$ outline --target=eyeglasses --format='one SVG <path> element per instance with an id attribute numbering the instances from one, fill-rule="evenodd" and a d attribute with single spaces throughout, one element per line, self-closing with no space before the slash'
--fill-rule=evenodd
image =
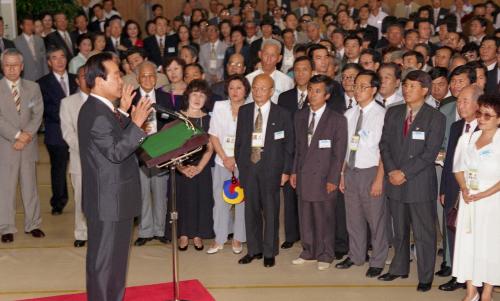
<path id="1" fill-rule="evenodd" d="M 488 113 L 484 113 L 480 111 L 476 111 L 476 118 L 479 119 L 484 118 L 485 121 L 489 121 L 492 118 L 497 117 L 497 115 L 492 115 Z"/>
<path id="2" fill-rule="evenodd" d="M 241 67 L 244 65 L 242 63 L 238 63 L 232 62 L 234 63 L 229 63 L 229 66 L 234 67 Z"/>
<path id="3" fill-rule="evenodd" d="M 357 76 L 342 76 L 342 81 L 347 80 L 355 80 L 355 77 Z"/>

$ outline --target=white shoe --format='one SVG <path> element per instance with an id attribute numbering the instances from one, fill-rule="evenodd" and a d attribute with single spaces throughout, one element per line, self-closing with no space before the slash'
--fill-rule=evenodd
<path id="1" fill-rule="evenodd" d="M 317 262 L 317 260 L 308 260 L 298 257 L 300 258 L 297 258 L 293 260 L 292 259 L 292 264 L 295 265 L 301 265 L 307 263 Z"/>
<path id="2" fill-rule="evenodd" d="M 480 300 L 480 296 L 479 293 L 475 293 L 477 294 L 470 300 L 473 301 L 479 301 Z"/>
<path id="3" fill-rule="evenodd" d="M 207 251 L 206 253 L 209 254 L 214 254 L 220 251 L 221 250 L 223 250 L 223 246 L 221 244 L 220 246 L 216 245 L 217 246 L 210 247 Z"/>
<path id="4" fill-rule="evenodd" d="M 331 264 L 326 262 L 318 262 L 318 267 L 317 265 L 318 270 L 323 271 L 327 270 L 328 269 L 329 269 Z"/>
<path id="5" fill-rule="evenodd" d="M 243 248 L 243 246 L 241 245 L 238 247 L 232 246 L 232 250 L 234 254 L 240 254 L 242 252 Z"/>
<path id="6" fill-rule="evenodd" d="M 386 265 L 390 265 L 392 262 L 392 258 L 387 258 L 385 262 Z"/>

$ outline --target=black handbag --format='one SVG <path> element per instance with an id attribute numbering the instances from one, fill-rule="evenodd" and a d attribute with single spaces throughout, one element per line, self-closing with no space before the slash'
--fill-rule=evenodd
<path id="1" fill-rule="evenodd" d="M 448 211 L 446 215 L 446 220 L 447 224 L 446 224 L 448 229 L 453 232 L 456 232 L 457 221 L 458 213 L 458 209 L 460 196 L 460 192 L 455 203 L 454 207 L 453 207 L 449 210 Z"/>

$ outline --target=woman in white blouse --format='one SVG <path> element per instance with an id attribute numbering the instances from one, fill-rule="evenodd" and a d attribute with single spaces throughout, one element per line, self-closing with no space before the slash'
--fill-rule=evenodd
<path id="1" fill-rule="evenodd" d="M 244 214 L 244 203 L 235 205 L 234 221 L 232 220 L 231 211 L 231 205 L 225 202 L 222 197 L 223 182 L 231 178 L 233 171 L 236 177 L 239 175 L 234 156 L 234 146 L 238 112 L 250 92 L 250 85 L 247 79 L 242 75 L 232 75 L 226 81 L 225 87 L 229 100 L 215 102 L 209 127 L 210 140 L 216 153 L 215 164 L 213 175 L 213 196 L 215 201 L 213 210 L 214 230 L 216 237 L 214 243 L 207 251 L 208 254 L 213 254 L 223 249 L 229 233 L 233 233 L 232 249 L 235 254 L 241 253 L 242 249 L 242 242 L 246 241 Z"/>
<path id="2" fill-rule="evenodd" d="M 478 122 L 479 130 L 471 135 L 462 135 L 457 146 L 457 150 L 454 160 L 454 173 L 460 187 L 461 193 L 457 223 L 454 258 L 453 275 L 459 282 L 467 282 L 467 293 L 462 301 L 478 301 L 480 297 L 476 287 L 484 286 L 481 297 L 481 301 L 491 301 L 493 287 L 500 285 L 500 134 L 500 95 L 490 96 L 483 95 L 479 99 L 479 109 L 476 115 Z"/>

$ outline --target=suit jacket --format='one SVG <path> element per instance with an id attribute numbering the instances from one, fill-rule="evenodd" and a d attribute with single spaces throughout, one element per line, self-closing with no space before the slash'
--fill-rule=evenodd
<path id="1" fill-rule="evenodd" d="M 219 40 L 215 48 L 216 56 L 216 65 L 215 69 L 210 68 L 211 52 L 211 43 L 209 42 L 205 43 L 200 46 L 199 59 L 200 64 L 203 68 L 206 74 L 211 76 L 212 75 L 216 76 L 218 81 L 223 79 L 224 72 L 225 68 L 224 63 L 225 54 L 227 49 L 227 44 Z"/>
<path id="2" fill-rule="evenodd" d="M 291 89 L 280 94 L 278 98 L 278 105 L 286 109 L 294 116 L 297 111 L 299 110 L 298 107 L 298 88 L 296 87 L 292 89 Z M 307 107 L 307 97 L 302 108 L 304 108 L 303 109 Z"/>
<path id="3" fill-rule="evenodd" d="M 21 101 L 20 114 L 17 113 L 11 90 L 5 78 L 0 80 L 0 168 L 6 168 L 5 166 L 17 161 L 18 160 L 33 162 L 38 161 L 38 150 L 37 133 L 41 123 L 43 114 L 43 104 L 42 97 L 39 86 L 34 82 L 23 79 L 20 79 L 18 88 Z M 31 133 L 33 137 L 32 141 L 21 151 L 14 150 L 13 145 L 15 142 L 15 136 L 20 131 L 25 131 Z"/>
<path id="4" fill-rule="evenodd" d="M 69 174 L 81 174 L 80 154 L 78 140 L 77 121 L 80 110 L 86 100 L 82 98 L 82 94 L 78 92 L 61 100 L 60 112 L 61 128 L 63 138 L 69 147 L 70 158 L 69 169 Z"/>
<path id="5" fill-rule="evenodd" d="M 24 70 L 23 75 L 25 79 L 34 81 L 38 80 L 49 72 L 46 57 L 46 52 L 45 45 L 43 39 L 33 34 L 33 39 L 36 57 L 34 57 L 28 45 L 28 43 L 21 33 L 14 41 L 17 49 L 21 52 L 23 56 Z"/>
<path id="6" fill-rule="evenodd" d="M 88 27 L 89 31 L 96 33 L 103 32 L 100 25 L 101 23 L 105 23 L 107 19 L 102 21 L 96 20 L 92 22 L 90 22 Z"/>
<path id="7" fill-rule="evenodd" d="M 492 95 L 497 93 L 497 86 L 499 82 L 498 75 L 498 64 L 496 64 L 494 68 L 490 71 L 487 72 L 487 81 L 485 89 L 485 93 L 487 94 L 491 94 Z"/>
<path id="8" fill-rule="evenodd" d="M 155 99 L 157 104 L 162 107 L 170 110 L 175 111 L 175 109 L 168 94 L 164 92 L 160 89 L 155 89 Z M 163 113 L 156 112 L 157 127 L 157 131 L 161 130 L 165 124 L 174 120 L 176 120 L 172 117 L 168 117 L 162 114 Z M 136 94 L 132 101 L 132 105 L 136 106 L 141 97 L 140 90 L 139 88 L 135 90 Z"/>
<path id="9" fill-rule="evenodd" d="M 368 25 L 364 28 L 359 27 L 359 25 L 358 24 L 357 30 L 363 32 L 363 36 L 366 36 L 370 38 L 370 47 L 374 49 L 377 44 L 378 38 L 378 30 L 376 27 L 369 25 Z"/>
<path id="10" fill-rule="evenodd" d="M 115 48 L 115 46 L 112 41 L 110 37 L 107 37 L 106 40 L 106 45 L 104 50 L 107 51 L 115 53 L 121 58 L 124 58 L 125 54 L 125 51 L 121 51 Z M 120 38 L 120 45 L 122 45 L 126 47 L 128 49 L 132 47 L 132 45 L 129 39 L 125 39 L 121 37 Z"/>
<path id="11" fill-rule="evenodd" d="M 308 7 L 308 13 L 312 18 L 316 17 L 316 12 L 314 8 Z M 300 8 L 298 7 L 293 11 L 298 18 L 300 18 L 302 16 L 301 13 Z"/>
<path id="12" fill-rule="evenodd" d="M 3 42 L 4 49 L 12 48 L 16 48 L 14 42 L 10 40 L 5 38 L 1 38 Z M 1 48 L 0 50 L 0 55 L 3 52 Z"/>
<path id="13" fill-rule="evenodd" d="M 297 175 L 297 192 L 302 200 L 313 202 L 320 201 L 325 201 L 331 199 L 334 194 L 328 194 L 326 191 L 326 184 L 330 183 L 338 185 L 340 181 L 340 174 L 345 157 L 347 146 L 347 121 L 344 116 L 328 108 L 326 108 L 319 121 L 312 137 L 310 145 L 308 145 L 308 126 L 309 122 L 310 108 L 306 108 L 297 112 L 294 119 L 295 138 L 295 152 L 292 173 Z M 330 147 L 326 148 L 319 148 L 319 141 L 330 141 Z"/>
<path id="14" fill-rule="evenodd" d="M 88 219 L 97 219 L 103 221 L 119 221 L 133 218 L 141 214 L 141 189 L 139 177 L 139 169 L 135 152 L 146 134 L 132 122 L 129 118 L 122 115 L 122 126 L 112 111 L 100 100 L 91 95 L 81 108 L 78 119 L 78 140 L 80 147 L 80 152 L 82 168 L 82 209 Z"/>
<path id="15" fill-rule="evenodd" d="M 403 136 L 403 130 L 407 108 L 406 104 L 394 106 L 388 109 L 385 117 L 383 131 L 380 143 L 380 151 L 386 175 L 395 170 L 401 170 L 405 175 L 407 181 L 401 185 L 396 186 L 387 181 L 386 186 L 386 194 L 389 198 L 400 201 L 404 203 L 414 203 L 435 201 L 437 197 L 437 178 L 435 166 L 435 160 L 441 147 L 444 138 L 445 126 L 445 116 L 441 113 L 430 106 L 424 103 L 415 117 L 406 137 Z M 423 139 L 413 139 L 415 132 L 423 132 Z"/>
<path id="16" fill-rule="evenodd" d="M 447 149 L 448 143 L 448 139 L 450 134 L 450 130 L 451 126 L 457 119 L 456 101 L 452 101 L 454 102 L 449 102 L 445 105 L 440 106 L 440 107 L 439 111 L 445 115 L 446 119 L 445 137 L 443 141 L 442 149 Z"/>
<path id="17" fill-rule="evenodd" d="M 444 20 L 445 18 L 449 13 L 449 9 L 444 8 L 440 8 L 438 14 L 437 22 L 434 25 L 436 29 Z M 431 10 L 431 15 L 430 17 L 433 23 L 434 23 L 434 9 Z"/>
<path id="18" fill-rule="evenodd" d="M 405 18 L 406 16 L 406 5 L 403 3 L 405 2 L 399 2 L 398 4 L 397 2 L 393 15 L 397 17 L 398 18 Z M 410 5 L 411 9 L 410 10 L 410 14 L 413 13 L 417 12 L 420 7 L 420 5 L 413 1 L 412 1 Z"/>
<path id="19" fill-rule="evenodd" d="M 156 36 L 151 36 L 144 39 L 144 49 L 147 51 L 148 59 L 153 62 L 158 66 L 162 66 L 166 57 L 177 56 L 177 45 L 179 41 L 177 34 L 173 34 L 175 35 L 165 36 L 165 44 L 163 58 L 161 54 L 159 45 Z"/>
<path id="20" fill-rule="evenodd" d="M 38 82 L 43 97 L 44 109 L 45 142 L 45 144 L 52 145 L 66 145 L 62 135 L 60 116 L 60 107 L 62 99 L 66 97 L 58 80 L 52 72 L 39 79 Z M 77 91 L 76 76 L 72 74 L 68 73 L 69 89 L 69 95 L 73 94 Z"/>
<path id="21" fill-rule="evenodd" d="M 347 109 L 344 97 L 344 92 L 343 88 L 341 84 L 335 80 L 332 81 L 333 89 L 330 98 L 327 103 L 327 106 L 338 113 L 343 115 L 344 113 Z"/>
<path id="22" fill-rule="evenodd" d="M 72 59 L 76 51 L 75 45 L 72 42 L 72 46 L 70 49 L 63 38 L 60 33 L 56 30 L 45 37 L 45 43 L 46 49 L 51 49 L 49 48 L 55 47 L 62 48 L 64 51 L 68 62 Z"/>
<path id="23" fill-rule="evenodd" d="M 292 170 L 294 145 L 293 124 L 291 116 L 286 110 L 271 102 L 271 106 L 267 124 L 264 148 L 259 164 L 264 168 L 269 181 L 270 187 L 279 187 L 281 179 L 281 174 L 290 174 Z M 254 115 L 255 103 L 249 103 L 239 108 L 235 144 L 235 157 L 240 173 L 240 181 L 243 188 L 248 184 L 248 171 L 253 164 L 250 159 L 251 153 L 252 134 L 254 127 Z M 275 133 L 283 131 L 284 135 L 283 139 L 275 139 Z"/>
<path id="24" fill-rule="evenodd" d="M 465 123 L 464 119 L 461 119 L 451 124 L 450 135 L 448 142 L 444 165 L 441 177 L 440 186 L 440 195 L 445 195 L 445 202 L 448 208 L 454 205 L 457 199 L 460 189 L 458 183 L 455 178 L 453 171 L 453 163 L 459 138 L 461 137 Z M 480 129 L 477 126 L 475 129 L 470 129 L 476 131 Z"/>

